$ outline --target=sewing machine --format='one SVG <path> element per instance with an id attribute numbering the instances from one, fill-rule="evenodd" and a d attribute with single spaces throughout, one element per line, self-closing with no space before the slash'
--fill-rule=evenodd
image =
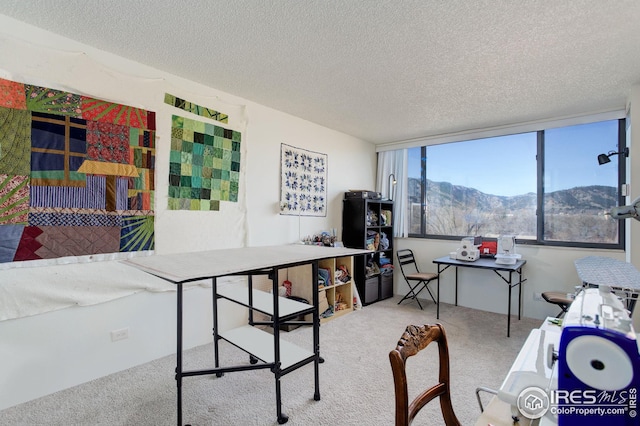
<path id="1" fill-rule="evenodd" d="M 532 331 L 498 392 L 498 398 L 510 405 L 512 417 L 534 419 L 532 424 L 569 426 L 578 425 L 614 425 L 627 426 L 640 424 L 637 403 L 637 393 L 640 387 L 640 350 L 631 319 L 621 300 L 606 287 L 602 286 L 598 288 L 587 288 L 579 292 L 563 320 L 548 319 L 542 327 Z"/>
<path id="2" fill-rule="evenodd" d="M 558 357 L 558 391 L 555 395 L 558 406 L 558 425 L 636 425 L 640 423 L 637 411 L 637 393 L 640 387 L 640 356 L 637 338 L 631 319 L 621 300 L 606 285 L 595 288 L 585 289 L 577 295 L 563 321 Z"/>
<path id="3" fill-rule="evenodd" d="M 471 261 L 475 261 L 480 258 L 480 252 L 479 248 L 482 243 L 482 237 L 463 237 L 460 246 L 455 253 L 455 260 Z"/>

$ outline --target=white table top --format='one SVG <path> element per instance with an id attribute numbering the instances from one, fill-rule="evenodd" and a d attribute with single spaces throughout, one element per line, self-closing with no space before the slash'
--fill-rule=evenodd
<path id="1" fill-rule="evenodd" d="M 369 253 L 369 250 L 308 245 L 291 245 L 234 248 L 186 253 L 169 254 L 129 259 L 122 262 L 131 266 L 174 283 L 181 283 L 205 278 L 218 277 L 270 268 L 276 266 L 285 267 L 289 265 L 299 264 L 316 260 Z"/>
<path id="2" fill-rule="evenodd" d="M 526 263 L 526 259 L 518 259 L 515 264 L 509 265 L 496 263 L 495 259 L 491 258 L 480 258 L 474 261 L 466 261 L 453 259 L 448 256 L 444 256 L 433 260 L 433 263 L 440 264 L 444 264 L 454 266 L 458 266 L 476 268 L 497 270 L 504 271 L 517 271 Z"/>

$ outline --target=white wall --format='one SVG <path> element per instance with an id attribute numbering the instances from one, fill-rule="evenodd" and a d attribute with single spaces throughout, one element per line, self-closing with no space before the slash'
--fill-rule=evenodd
<path id="1" fill-rule="evenodd" d="M 250 126 L 248 131 L 249 137 L 255 137 L 255 132 L 260 131 L 260 143 L 252 144 L 247 161 L 247 181 L 252 183 L 247 192 L 247 207 L 249 223 L 248 245 L 255 246 L 294 242 L 299 239 L 298 228 L 300 219 L 301 237 L 312 235 L 320 231 L 335 228 L 339 238 L 341 234 L 342 210 L 342 202 L 345 191 L 355 188 L 373 188 L 376 174 L 376 155 L 371 144 L 362 141 L 319 126 L 309 127 L 308 123 L 294 126 L 290 116 L 256 105 L 251 108 Z M 281 143 L 323 153 L 330 153 L 328 160 L 328 187 L 327 196 L 329 209 L 326 217 L 302 217 L 279 215 L 280 168 L 279 163 Z"/>
<path id="2" fill-rule="evenodd" d="M 174 353 L 176 332 L 175 319 L 175 294 L 139 293 L 138 294 L 89 307 L 74 307 L 34 316 L 0 322 L 0 358 L 2 362 L 0 369 L 0 402 L 4 408 L 75 385 Z M 185 306 L 196 309 L 188 309 L 185 318 L 185 341 L 191 345 L 207 342 L 211 336 L 211 326 L 202 326 L 211 323 L 211 309 L 200 300 L 210 300 L 210 290 L 198 288 L 185 292 Z M 112 342 L 110 331 L 128 328 L 129 339 Z"/>
<path id="3" fill-rule="evenodd" d="M 303 235 L 336 228 L 340 234 L 342 193 L 350 188 L 372 188 L 374 184 L 376 156 L 373 145 L 340 133 L 231 95 L 89 47 L 24 24 L 0 14 L 0 77 L 69 91 L 155 111 L 157 115 L 156 188 L 156 253 L 161 254 L 218 248 L 292 243 L 298 239 L 298 218 L 278 215 L 280 143 L 328 154 L 328 216 L 321 218 L 301 218 Z M 0 321 L 0 409 L 158 358 L 175 353 L 175 292 L 155 294 L 144 292 L 89 307 L 75 307 L 23 318 Z M 237 203 L 221 202 L 220 212 L 170 211 L 166 209 L 171 114 L 197 117 L 163 104 L 165 91 L 230 115 L 229 123 L 222 126 L 242 132 L 240 198 Z M 185 349 L 211 341 L 211 297 L 207 289 L 197 288 L 185 292 L 186 322 Z M 244 320 L 244 312 L 224 306 L 224 325 Z M 110 331 L 129 327 L 128 340 L 111 342 Z M 70 280 L 82 280 L 73 265 L 64 266 Z M 0 271 L 0 286 L 10 280 Z M 106 276 L 105 281 L 118 282 L 118 276 Z"/>

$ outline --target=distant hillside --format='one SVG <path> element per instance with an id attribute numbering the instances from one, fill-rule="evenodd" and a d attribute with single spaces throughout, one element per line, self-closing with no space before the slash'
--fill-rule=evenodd
<path id="1" fill-rule="evenodd" d="M 553 192 L 547 195 L 547 200 L 545 200 L 545 210 L 552 209 L 557 213 L 600 212 L 609 210 L 612 207 L 617 205 L 617 191 L 615 187 L 603 186 L 591 186 L 579 187 Z"/>
<path id="2" fill-rule="evenodd" d="M 476 189 L 444 182 L 435 182 L 427 180 L 429 199 L 431 203 L 452 205 L 461 208 L 469 208 L 469 200 L 475 200 L 474 207 L 480 210 L 503 209 L 511 211 L 517 211 L 537 203 L 535 192 L 513 196 L 502 196 L 483 193 Z M 545 210 L 551 209 L 555 212 L 603 212 L 618 204 L 616 187 L 593 185 L 557 191 L 546 194 L 545 205 Z M 409 179 L 408 195 L 411 203 L 420 203 L 421 196 L 420 179 Z"/>
<path id="3" fill-rule="evenodd" d="M 428 196 L 426 207 L 428 234 L 462 235 L 482 235 L 511 232 L 521 235 L 536 236 L 536 211 L 537 201 L 535 192 L 514 196 L 502 196 L 483 193 L 476 189 L 444 182 L 428 181 Z M 605 239 L 617 238 L 615 220 L 603 225 L 602 220 L 604 213 L 617 204 L 617 192 L 615 187 L 593 185 L 557 191 L 546 194 L 544 207 L 546 220 L 554 221 L 544 228 L 552 235 L 561 240 L 565 238 L 574 239 L 573 234 L 566 235 L 570 232 L 574 232 L 572 223 L 579 219 L 582 227 L 588 229 L 579 231 L 579 234 L 588 234 L 583 239 L 595 234 L 601 239 L 603 233 L 614 233 Z M 409 179 L 408 186 L 409 201 L 413 206 L 411 224 L 419 224 L 421 188 L 419 179 Z M 413 232 L 420 232 L 417 227 Z"/>

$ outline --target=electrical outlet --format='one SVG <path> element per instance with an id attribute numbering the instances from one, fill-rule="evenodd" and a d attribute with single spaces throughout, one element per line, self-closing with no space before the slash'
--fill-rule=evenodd
<path id="1" fill-rule="evenodd" d="M 113 342 L 126 339 L 129 337 L 129 328 L 124 328 L 120 329 L 111 331 L 111 341 Z"/>
<path id="2" fill-rule="evenodd" d="M 541 301 L 543 300 L 541 294 L 542 293 L 534 292 L 533 295 L 533 300 L 536 301 Z"/>

